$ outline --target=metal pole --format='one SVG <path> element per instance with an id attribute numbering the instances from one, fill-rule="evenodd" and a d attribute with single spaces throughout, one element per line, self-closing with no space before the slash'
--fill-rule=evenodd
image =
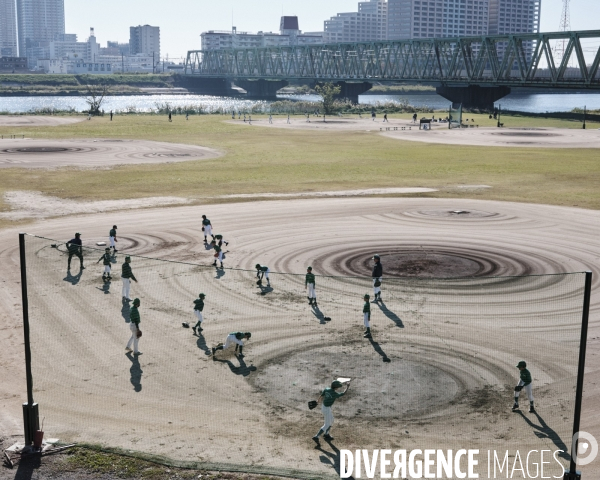
<path id="1" fill-rule="evenodd" d="M 578 370 L 573 428 L 573 439 L 580 430 L 580 425 L 583 389 L 585 362 L 586 354 L 587 336 L 591 295 L 592 275 L 592 271 L 586 271 L 585 276 L 584 299 L 582 317 L 582 324 L 580 342 Z M 576 472 L 576 463 L 575 459 L 578 449 L 578 440 L 572 441 L 570 467 L 569 472 L 565 472 L 564 480 L 578 480 L 582 477 Z"/>
<path id="2" fill-rule="evenodd" d="M 27 403 L 23 405 L 25 445 L 30 446 L 33 442 L 35 431 L 39 429 L 39 424 L 38 405 L 34 403 L 33 396 L 33 383 L 31 367 L 31 360 L 30 337 L 29 318 L 26 269 L 25 240 L 25 233 L 19 233 L 19 241 L 21 274 L 22 303 L 23 311 L 24 340 L 25 352 L 26 381 L 27 383 Z"/>
<path id="3" fill-rule="evenodd" d="M 586 106 L 584 106 L 583 123 L 583 129 L 586 129 Z"/>

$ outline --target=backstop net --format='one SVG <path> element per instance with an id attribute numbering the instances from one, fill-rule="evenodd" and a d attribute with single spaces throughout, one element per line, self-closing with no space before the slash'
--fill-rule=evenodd
<path id="1" fill-rule="evenodd" d="M 457 128 L 461 128 L 462 124 L 462 103 L 454 103 L 450 105 L 449 114 L 449 129 Z"/>
<path id="2" fill-rule="evenodd" d="M 585 277 L 582 273 L 513 277 L 447 278 L 382 278 L 382 301 L 370 303 L 372 338 L 363 338 L 363 296 L 368 292 L 374 301 L 371 277 L 339 277 L 315 270 L 317 306 L 308 305 L 304 276 L 270 271 L 270 286 L 256 284 L 256 272 L 132 256 L 131 267 L 139 283 L 133 282 L 130 297 L 141 299 L 139 357 L 125 351 L 130 335 L 130 303 L 122 299 L 121 267 L 124 257 L 120 252 L 112 257 L 112 281 L 102 281 L 102 247 L 82 249 L 86 270 L 80 270 L 76 256 L 67 272 L 67 251 L 63 242 L 27 235 L 26 244 L 34 397 L 45 420 L 46 436 L 152 454 L 204 468 L 286 474 L 299 478 L 336 477 L 340 450 L 480 450 L 478 471 L 487 479 L 488 453 L 513 469 L 518 455 L 524 466 L 527 452 L 546 450 L 544 475 L 558 475 L 569 460 Z M 347 394 L 334 403 L 333 441 L 316 446 L 312 439 L 324 422 L 321 407 L 310 411 L 306 405 L 337 377 L 353 378 Z M 512 411 L 520 361 L 525 360 L 532 377 L 535 412 L 530 413 L 527 389 L 521 391 L 518 411 Z M 244 356 L 236 356 L 233 346 L 212 356 L 212 348 L 237 331 L 252 333 L 244 348 Z M 206 293 L 203 328 L 196 335 L 182 323 L 196 324 L 192 303 L 201 292 Z"/>

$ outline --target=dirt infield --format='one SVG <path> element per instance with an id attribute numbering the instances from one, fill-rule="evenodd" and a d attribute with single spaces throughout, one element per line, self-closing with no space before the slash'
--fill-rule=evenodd
<path id="1" fill-rule="evenodd" d="M 85 140 L 34 140 L 26 139 L 5 139 L 0 141 L 0 168 L 16 167 L 21 168 L 52 168 L 69 166 L 83 168 L 98 168 L 119 165 L 144 164 L 151 164 L 213 159 L 222 155 L 216 150 L 198 146 L 137 140 L 93 139 Z"/>
<path id="2" fill-rule="evenodd" d="M 66 117 L 52 116 L 41 116 L 11 115 L 0 115 L 0 127 L 14 127 L 16 126 L 31 127 L 41 126 L 42 127 L 66 125 L 83 121 L 86 117 L 82 116 L 75 117 L 73 116 Z"/>
<path id="3" fill-rule="evenodd" d="M 294 117 L 288 125 L 286 119 L 276 118 L 271 125 L 266 119 L 254 120 L 246 126 L 253 126 L 321 131 L 351 131 L 367 133 L 380 133 L 391 138 L 428 143 L 459 145 L 513 147 L 561 148 L 600 148 L 600 130 L 567 129 L 539 127 L 525 128 L 478 128 L 474 125 L 468 124 L 469 128 L 456 129 L 448 130 L 448 123 L 432 123 L 432 130 L 419 130 L 419 125 L 408 120 L 392 119 L 384 124 L 380 117 L 374 121 L 365 117 L 364 119 L 327 117 L 324 122 L 323 117 L 313 117 L 309 122 Z M 240 121 L 234 122 L 239 125 Z"/>
<path id="4" fill-rule="evenodd" d="M 77 441 L 85 440 L 191 460 L 298 469 L 333 476 L 337 448 L 430 448 L 433 442 L 441 448 L 469 447 L 469 442 L 504 442 L 513 449 L 555 448 L 569 444 L 570 397 L 560 389 L 573 378 L 572 368 L 561 363 L 578 343 L 560 317 L 568 312 L 550 312 L 552 326 L 543 315 L 533 324 L 523 325 L 510 307 L 533 297 L 540 300 L 525 308 L 538 312 L 554 285 L 531 283 L 531 293 L 505 284 L 488 303 L 513 331 L 507 345 L 506 331 L 494 328 L 498 317 L 470 316 L 464 330 L 455 326 L 468 298 L 433 292 L 426 301 L 407 287 L 402 295 L 385 297 L 385 307 L 374 307 L 374 341 L 362 340 L 360 305 L 334 305 L 334 293 L 323 292 L 320 313 L 310 313 L 301 280 L 272 277 L 273 290 L 261 292 L 252 281 L 233 271 L 195 270 L 191 278 L 177 263 L 162 271 L 138 270 L 139 283 L 132 286 L 133 296 L 141 297 L 144 335 L 139 346 L 144 353 L 136 363 L 123 354 L 130 330 L 121 317 L 120 282 L 115 280 L 108 291 L 100 282 L 101 267 L 90 263 L 80 277 L 65 275 L 64 257 L 51 247 L 37 250 L 35 257 L 58 267 L 42 272 L 31 291 L 35 334 L 34 381 L 48 436 Z M 122 252 L 207 265 L 214 260 L 203 244 L 198 217 L 205 212 L 229 242 L 226 266 L 251 270 L 258 261 L 274 271 L 302 274 L 310 263 L 318 275 L 369 275 L 369 257 L 377 251 L 389 260 L 390 274 L 407 283 L 406 277 L 543 274 L 593 270 L 599 284 L 600 211 L 474 200 L 373 198 L 295 200 L 171 208 L 54 219 L 28 226 L 29 233 L 67 240 L 80 230 L 87 246 L 106 239 L 107 227 L 118 223 Z M 21 402 L 25 399 L 18 266 L 17 229 L 0 231 L 0 259 L 7 268 L 0 297 L 0 400 L 0 429 L 10 435 L 21 434 Z M 349 371 L 350 376 L 359 375 L 348 396 L 335 404 L 335 448 L 325 443 L 319 451 L 310 440 L 322 422 L 320 412 L 309 412 L 305 405 L 320 386 Z M 600 300 L 594 294 L 588 346 L 588 364 L 582 428 L 600 438 L 600 340 Z M 522 356 L 540 359 L 534 367 L 539 416 L 509 413 L 513 393 L 504 388 L 516 378 L 514 361 Z M 207 354 L 210 347 L 238 328 L 254 332 L 241 360 L 224 351 L 214 363 Z M 194 322 L 190 304 L 200 288 L 208 291 L 204 334 L 195 338 L 180 322 Z M 266 303 L 278 316 L 277 324 L 265 325 L 259 306 Z M 555 336 L 558 330 L 564 335 L 551 351 L 539 339 L 547 332 Z M 436 302 L 449 302 L 443 319 L 432 318 Z M 237 274 L 242 279 L 236 291 L 219 285 Z M 355 296 L 366 290 L 349 282 L 346 288 Z M 284 281 L 287 290 L 297 282 L 297 294 L 282 296 Z M 490 387 L 469 393 L 482 378 Z M 436 436 L 441 431 L 453 432 L 441 444 Z M 164 297 L 182 307 L 165 308 Z M 77 302 L 93 298 L 93 309 Z M 57 360 L 39 363 L 40 356 Z"/>

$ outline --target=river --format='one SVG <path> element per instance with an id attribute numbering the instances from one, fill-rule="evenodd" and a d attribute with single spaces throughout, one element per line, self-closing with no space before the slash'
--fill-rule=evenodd
<path id="1" fill-rule="evenodd" d="M 198 110 L 200 108 L 206 112 L 233 111 L 247 111 L 257 107 L 266 112 L 269 110 L 270 101 L 248 100 L 243 98 L 196 95 L 130 95 L 106 97 L 103 107 L 104 111 L 125 112 L 149 112 L 156 111 L 159 105 L 167 104 L 172 108 L 180 107 Z M 511 94 L 498 102 L 504 110 L 514 110 L 534 113 L 557 112 L 566 112 L 586 106 L 589 110 L 600 110 L 600 93 L 540 94 Z M 84 97 L 38 96 L 25 96 L 21 97 L 0 97 L 0 112 L 20 114 L 32 112 L 43 112 L 72 110 L 78 112 L 85 111 L 87 107 Z M 417 107 L 427 107 L 437 110 L 448 109 L 449 101 L 435 94 L 407 95 L 364 95 L 359 97 L 360 104 L 373 104 L 391 102 L 405 102 Z M 293 100 L 318 101 L 319 97 L 315 95 L 279 95 L 280 100 Z"/>

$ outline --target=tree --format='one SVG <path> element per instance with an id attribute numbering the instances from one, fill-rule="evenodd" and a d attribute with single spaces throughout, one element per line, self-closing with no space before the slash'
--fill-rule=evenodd
<path id="1" fill-rule="evenodd" d="M 87 91 L 86 102 L 89 106 L 89 113 L 92 115 L 100 115 L 100 108 L 104 100 L 106 95 L 109 93 L 109 89 L 108 85 L 101 85 L 93 86 L 88 84 L 86 85 Z"/>
<path id="2" fill-rule="evenodd" d="M 337 94 L 338 96 L 341 92 L 341 86 L 330 83 L 326 83 L 315 86 L 315 90 L 322 98 L 323 108 L 325 114 L 329 115 L 333 114 L 334 98 Z"/>

